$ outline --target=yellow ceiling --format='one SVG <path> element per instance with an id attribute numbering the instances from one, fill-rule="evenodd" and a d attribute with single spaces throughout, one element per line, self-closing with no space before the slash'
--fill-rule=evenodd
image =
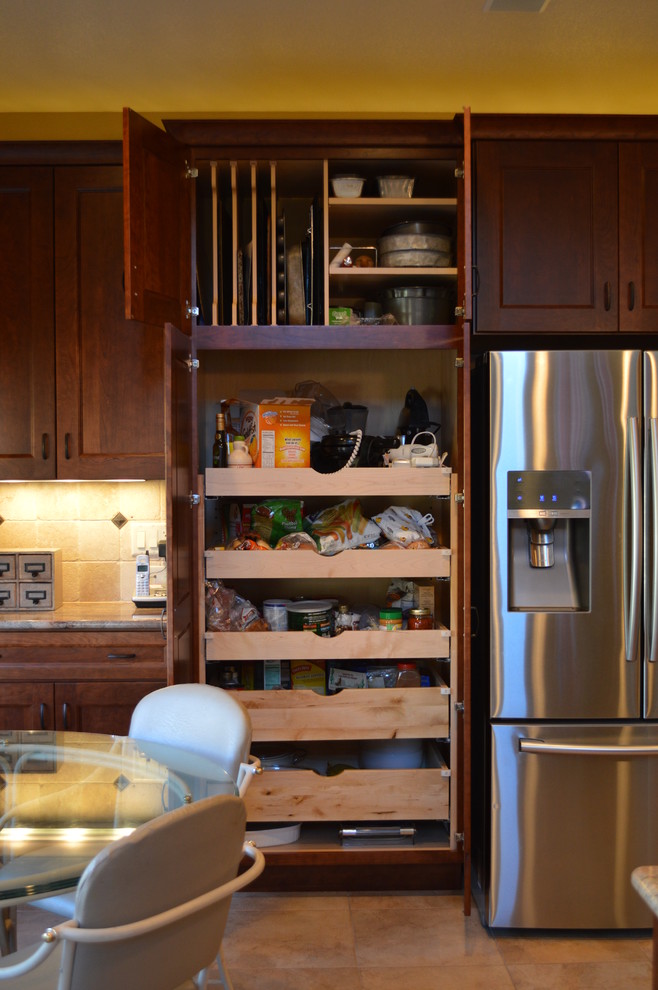
<path id="1" fill-rule="evenodd" d="M 126 105 L 155 120 L 169 116 L 408 116 L 435 116 L 471 107 L 472 112 L 658 114 L 658 0 L 551 0 L 541 13 L 484 11 L 484 0 L 130 0 L 4 0 L 0 5 L 0 139 L 121 137 L 121 108 Z"/>

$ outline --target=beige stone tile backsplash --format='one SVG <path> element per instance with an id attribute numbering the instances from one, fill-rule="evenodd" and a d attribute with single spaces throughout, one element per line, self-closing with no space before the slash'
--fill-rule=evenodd
<path id="1" fill-rule="evenodd" d="M 143 482 L 43 483 L 10 483 L 0 485 L 0 549 L 62 549 L 63 601 L 68 602 L 86 601 L 93 602 L 130 601 L 134 591 L 134 559 L 131 555 L 131 522 L 158 522 L 165 526 L 165 481 Z M 121 515 L 128 521 L 121 527 L 112 521 Z"/>

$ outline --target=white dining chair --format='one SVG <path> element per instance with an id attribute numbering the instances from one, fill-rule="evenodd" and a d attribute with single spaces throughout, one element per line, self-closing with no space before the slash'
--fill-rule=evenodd
<path id="1" fill-rule="evenodd" d="M 87 866 L 76 891 L 74 917 L 44 932 L 41 944 L 0 959 L 0 980 L 10 990 L 92 990 L 184 990 L 207 987 L 208 971 L 222 941 L 232 894 L 252 882 L 264 869 L 264 857 L 256 847 L 244 842 L 246 813 L 243 800 L 235 795 L 218 795 L 181 807 L 138 827 L 133 833 L 105 847 Z M 244 855 L 253 861 L 243 873 L 238 872 Z"/>
<path id="2" fill-rule="evenodd" d="M 187 769 L 194 770 L 194 758 L 201 756 L 226 770 L 243 797 L 254 775 L 262 773 L 261 761 L 250 754 L 252 727 L 249 713 L 233 693 L 211 685 L 194 683 L 173 685 L 158 689 L 146 695 L 139 701 L 132 714 L 129 731 L 130 737 L 153 747 L 153 756 L 157 758 L 157 745 L 178 748 L 181 757 L 173 767 L 171 753 L 167 749 L 167 762 L 173 770 L 182 773 Z M 61 893 L 30 902 L 35 906 L 67 918 L 73 917 L 74 893 Z M 233 990 L 221 947 L 216 958 L 220 980 L 226 990 Z"/>

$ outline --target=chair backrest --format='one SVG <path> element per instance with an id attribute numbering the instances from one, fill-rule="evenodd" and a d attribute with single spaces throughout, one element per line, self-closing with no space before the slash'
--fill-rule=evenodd
<path id="1" fill-rule="evenodd" d="M 75 898 L 75 916 L 80 928 L 107 928 L 134 922 L 173 908 L 236 877 L 242 855 L 246 816 L 242 798 L 224 794 L 181 807 L 137 828 L 132 834 L 109 845 L 91 861 L 80 881 Z M 171 990 L 212 963 L 219 949 L 230 905 L 230 897 L 147 934 L 125 940 L 75 945 L 70 990 L 144 990 Z"/>
<path id="2" fill-rule="evenodd" d="M 248 762 L 252 731 L 249 713 L 232 692 L 208 684 L 179 684 L 158 689 L 142 698 L 134 709 L 129 730 L 130 737 L 153 743 L 164 743 L 201 755 L 222 765 L 236 783 L 240 773 L 240 765 Z"/>

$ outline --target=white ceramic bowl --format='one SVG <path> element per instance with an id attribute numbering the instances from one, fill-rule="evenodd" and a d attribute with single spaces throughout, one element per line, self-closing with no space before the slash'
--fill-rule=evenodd
<path id="1" fill-rule="evenodd" d="M 359 176 L 351 175 L 337 175 L 331 179 L 331 183 L 334 196 L 342 198 L 357 198 L 361 196 L 364 183 L 364 178 Z"/>

